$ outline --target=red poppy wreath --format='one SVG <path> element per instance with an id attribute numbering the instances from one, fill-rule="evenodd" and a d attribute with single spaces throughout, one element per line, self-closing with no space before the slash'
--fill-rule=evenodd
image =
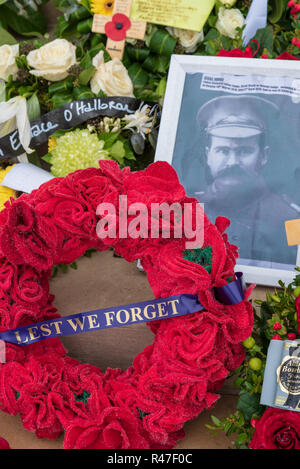
<path id="1" fill-rule="evenodd" d="M 54 297 L 48 291 L 52 265 L 71 263 L 91 248 L 101 251 L 111 248 L 129 262 L 140 259 L 156 298 L 180 294 L 196 294 L 204 308 L 201 312 L 147 323 L 154 334 L 154 341 L 141 352 L 126 371 L 108 368 L 105 372 L 91 365 L 78 362 L 69 356 L 58 338 L 51 338 L 25 346 L 6 343 L 6 363 L 0 365 L 0 409 L 12 415 L 20 414 L 24 427 L 34 432 L 38 438 L 55 438 L 65 431 L 64 448 L 94 448 L 108 449 L 131 448 L 172 448 L 184 435 L 183 424 L 214 404 L 219 397 L 216 393 L 230 372 L 240 365 L 244 357 L 241 342 L 252 333 L 252 306 L 247 300 L 249 289 L 245 293 L 245 300 L 237 304 L 227 306 L 217 301 L 213 289 L 227 284 L 229 277 L 233 278 L 238 249 L 229 243 L 224 232 L 230 222 L 220 216 L 213 225 L 204 214 L 204 250 L 211 255 L 202 256 L 185 250 L 185 239 L 166 238 L 148 239 L 114 238 L 103 241 L 96 235 L 96 226 L 99 220 L 96 210 L 99 203 L 108 202 L 118 206 L 119 195 L 126 194 L 129 203 L 173 202 L 198 204 L 197 200 L 187 197 L 175 171 L 165 162 L 153 163 L 144 171 L 130 172 L 129 168 L 122 169 L 113 161 L 101 161 L 99 169 L 94 168 L 76 171 L 64 178 L 54 178 L 30 194 L 24 194 L 18 199 L 12 200 L 0 214 L 0 293 L 0 332 L 35 323 L 61 317 L 52 304 Z"/>

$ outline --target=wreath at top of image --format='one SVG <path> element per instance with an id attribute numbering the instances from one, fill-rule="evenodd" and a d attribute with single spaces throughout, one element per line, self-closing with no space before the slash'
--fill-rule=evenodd
<path id="1" fill-rule="evenodd" d="M 56 438 L 65 431 L 64 448 L 105 448 L 109 449 L 130 448 L 172 448 L 184 434 L 183 427 L 185 422 L 198 416 L 204 409 L 211 408 L 219 397 L 216 393 L 230 372 L 243 362 L 244 349 L 241 343 L 252 333 L 253 308 L 247 299 L 235 305 L 224 305 L 217 301 L 214 294 L 214 287 L 222 287 L 235 278 L 234 270 L 238 249 L 229 243 L 224 232 L 230 222 L 221 216 L 213 225 L 204 214 L 204 243 L 201 249 L 185 250 L 186 238 L 176 239 L 172 230 L 170 239 L 160 237 L 156 239 L 108 238 L 101 240 L 96 233 L 96 226 L 100 218 L 95 212 L 100 202 L 111 202 L 118 209 L 119 195 L 126 195 L 129 203 L 142 202 L 149 207 L 152 202 L 177 202 L 183 207 L 186 202 L 198 204 L 196 199 L 188 198 L 173 168 L 166 162 L 155 162 L 143 171 L 131 172 L 129 168 L 121 169 L 115 161 L 100 161 L 100 167 L 76 171 L 63 178 L 55 178 L 44 184 L 37 190 L 9 202 L 0 214 L 0 293 L 0 332 L 35 323 L 60 317 L 52 303 L 54 298 L 49 291 L 49 280 L 53 265 L 73 262 L 91 248 L 101 251 L 111 248 L 129 262 L 140 259 L 155 297 L 159 298 L 179 294 L 196 294 L 204 307 L 203 311 L 176 318 L 166 319 L 147 323 L 154 334 L 154 341 L 141 352 L 126 371 L 108 368 L 105 372 L 94 366 L 80 363 L 69 356 L 58 338 L 51 338 L 25 346 L 6 343 L 6 363 L 0 365 L 0 409 L 12 415 L 20 414 L 25 429 L 35 432 L 37 438 Z M 245 292 L 246 299 L 251 289 Z"/>

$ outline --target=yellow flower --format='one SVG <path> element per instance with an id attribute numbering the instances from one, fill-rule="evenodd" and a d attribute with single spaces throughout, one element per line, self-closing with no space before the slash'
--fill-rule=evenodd
<path id="1" fill-rule="evenodd" d="M 14 165 L 10 166 L 9 166 L 5 169 L 0 169 L 0 209 L 1 211 L 4 207 L 5 202 L 9 200 L 11 197 L 16 198 L 18 194 L 14 190 L 7 187 L 1 185 L 2 182 L 7 173 L 9 172 Z"/>
<path id="2" fill-rule="evenodd" d="M 50 137 L 48 141 L 48 152 L 50 153 L 55 147 L 57 143 L 57 141 L 56 137 Z"/>
<path id="3" fill-rule="evenodd" d="M 91 0 L 91 10 L 94 14 L 107 15 L 112 16 L 113 12 L 114 4 L 115 0 Z"/>

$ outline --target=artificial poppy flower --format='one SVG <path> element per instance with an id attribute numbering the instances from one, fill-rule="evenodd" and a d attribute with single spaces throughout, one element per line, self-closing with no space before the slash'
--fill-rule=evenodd
<path id="1" fill-rule="evenodd" d="M 105 26 L 105 32 L 107 36 L 111 39 L 115 41 L 121 41 L 125 39 L 127 31 L 129 30 L 131 26 L 131 21 L 126 15 L 118 13 L 114 15 L 113 14 L 112 21 L 106 23 Z"/>

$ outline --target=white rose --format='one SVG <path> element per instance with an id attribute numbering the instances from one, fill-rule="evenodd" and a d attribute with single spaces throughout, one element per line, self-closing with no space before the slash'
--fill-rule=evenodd
<path id="1" fill-rule="evenodd" d="M 218 15 L 218 19 L 216 25 L 217 30 L 223 35 L 233 39 L 236 37 L 237 33 L 236 28 L 242 28 L 245 22 L 244 16 L 242 14 L 240 10 L 236 9 L 230 9 L 220 8 Z"/>
<path id="2" fill-rule="evenodd" d="M 203 31 L 199 32 L 188 30 L 177 28 L 172 28 L 168 27 L 167 29 L 169 33 L 179 39 L 180 44 L 184 48 L 187 53 L 192 53 L 196 50 L 199 43 L 203 41 L 204 37 L 204 35 Z"/>
<path id="3" fill-rule="evenodd" d="M 76 64 L 76 47 L 68 41 L 64 39 L 57 39 L 37 49 L 32 51 L 27 55 L 27 61 L 30 67 L 34 69 L 29 72 L 38 77 L 42 77 L 50 81 L 59 81 L 67 77 L 67 71 L 72 65 Z"/>
<path id="4" fill-rule="evenodd" d="M 102 90 L 107 96 L 119 96 L 134 97 L 133 90 L 133 85 L 127 70 L 119 59 L 115 58 L 105 63 L 104 60 L 104 54 L 102 50 L 93 58 L 93 66 L 97 69 L 91 80 L 90 84 L 92 92 L 97 95 Z"/>
<path id="5" fill-rule="evenodd" d="M 237 0 L 220 0 L 218 1 L 227 7 L 231 7 L 235 4 Z"/>
<path id="6" fill-rule="evenodd" d="M 10 75 L 13 75 L 14 79 L 18 71 L 18 67 L 17 67 L 15 59 L 19 54 L 19 45 L 18 44 L 14 45 L 4 45 L 0 46 L 0 79 L 7 81 Z"/>

